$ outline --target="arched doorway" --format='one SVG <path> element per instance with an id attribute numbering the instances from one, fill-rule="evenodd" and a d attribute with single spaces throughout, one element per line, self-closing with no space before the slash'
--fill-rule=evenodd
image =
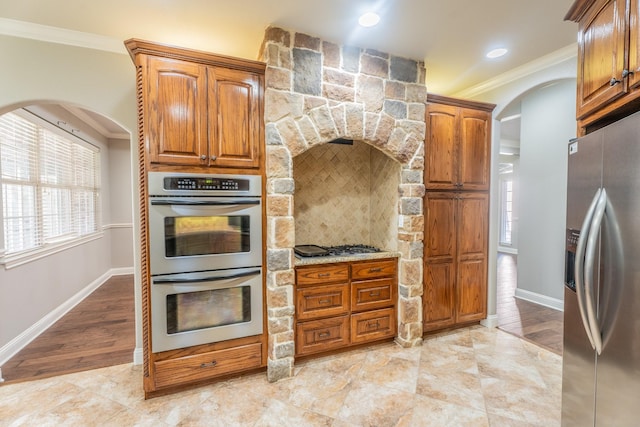
<path id="1" fill-rule="evenodd" d="M 5 208 L 0 235 L 4 266 L 0 270 L 0 276 L 3 283 L 2 298 L 6 305 L 2 310 L 2 323 L 9 326 L 3 329 L 0 351 L 0 365 L 4 367 L 3 373 L 6 380 L 23 379 L 24 375 L 50 375 L 57 370 L 66 372 L 96 367 L 101 364 L 131 362 L 135 345 L 135 328 L 133 262 L 134 258 L 133 235 L 132 158 L 130 133 L 114 121 L 94 111 L 74 104 L 50 102 L 26 102 L 1 108 L 0 114 L 18 114 L 37 127 L 38 131 L 88 147 L 97 153 L 96 178 L 99 187 L 95 212 L 97 227 L 75 237 L 66 235 L 50 239 L 40 246 L 26 250 L 7 250 L 3 231 L 12 225 L 3 219 L 10 214 Z M 98 364 L 85 363 L 92 358 L 77 356 L 76 368 L 62 368 L 61 363 L 55 363 L 57 369 L 48 369 L 35 361 L 41 356 L 26 351 L 26 346 L 62 318 L 86 297 L 114 277 L 124 278 L 126 283 L 118 285 L 127 291 L 127 334 L 129 343 L 124 355 L 116 358 L 107 353 Z M 105 350 L 110 338 L 95 331 L 108 331 L 104 326 L 121 323 L 125 320 L 112 317 L 113 307 L 104 308 L 104 312 L 93 313 L 96 321 L 105 323 L 86 335 L 77 349 L 94 354 L 102 350 L 86 350 L 93 339 Z M 21 353 L 28 355 L 24 359 L 34 363 L 20 362 L 22 368 L 32 364 L 32 369 L 14 371 L 10 360 Z M 40 349 L 51 357 L 63 345 L 53 344 Z M 106 296 L 119 300 L 112 292 L 105 292 Z M 67 338 L 65 342 L 68 350 L 72 340 Z M 86 316 L 81 322 L 92 323 Z M 9 200 L 3 199 L 3 206 L 9 204 Z M 56 168 L 56 161 L 51 161 L 52 168 Z M 37 210 L 44 210 L 36 202 Z M 42 158 L 51 160 L 51 155 Z M 3 160 L 9 157 L 5 152 Z"/>

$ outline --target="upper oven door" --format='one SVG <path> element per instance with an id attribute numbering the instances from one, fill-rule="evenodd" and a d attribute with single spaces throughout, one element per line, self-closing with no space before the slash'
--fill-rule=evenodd
<path id="1" fill-rule="evenodd" d="M 259 197 L 230 198 L 218 197 L 159 197 L 150 199 L 149 220 L 150 250 L 150 270 L 152 275 L 225 269 L 230 268 L 262 266 L 262 216 L 261 201 Z"/>

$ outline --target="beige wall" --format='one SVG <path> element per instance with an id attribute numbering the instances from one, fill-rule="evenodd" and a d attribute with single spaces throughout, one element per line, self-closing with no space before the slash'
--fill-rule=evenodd
<path id="1" fill-rule="evenodd" d="M 19 107 L 44 101 L 73 104 L 98 112 L 112 119 L 136 136 L 135 70 L 129 57 L 125 55 L 0 35 L 0 51 L 4 59 L 0 72 L 0 114 Z M 0 350 L 53 310 L 110 270 L 124 263 L 122 259 L 113 262 L 111 242 L 123 240 L 118 229 L 107 229 L 103 238 L 88 243 L 9 270 L 0 265 Z M 137 162 L 130 157 L 138 151 L 128 152 L 121 146 L 117 146 L 112 157 L 103 156 L 103 173 L 123 176 L 107 183 L 110 202 L 122 205 L 123 209 L 111 209 L 111 205 L 106 205 L 105 218 L 122 223 L 137 221 L 136 206 L 132 207 L 132 199 L 137 199 L 136 184 L 126 183 L 124 177 L 131 174 L 131 165 Z M 129 254 L 134 251 L 127 240 L 124 244 Z"/>

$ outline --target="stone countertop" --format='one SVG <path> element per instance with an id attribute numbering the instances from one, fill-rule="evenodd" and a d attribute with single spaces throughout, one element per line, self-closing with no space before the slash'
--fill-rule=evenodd
<path id="1" fill-rule="evenodd" d="M 361 254 L 357 254 L 342 256 L 327 256 L 305 257 L 300 257 L 296 254 L 294 265 L 299 266 L 323 264 L 343 262 L 348 262 L 379 259 L 390 258 L 398 258 L 401 256 L 400 252 L 381 252 Z"/>

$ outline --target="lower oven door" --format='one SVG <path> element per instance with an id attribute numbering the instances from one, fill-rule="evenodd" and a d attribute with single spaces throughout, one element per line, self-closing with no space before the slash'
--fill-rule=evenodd
<path id="1" fill-rule="evenodd" d="M 152 331 L 152 353 L 238 338 L 262 334 L 263 330 L 263 321 L 262 272 L 261 268 L 242 268 L 217 271 L 165 275 L 152 277 L 151 295 Z"/>
<path id="2" fill-rule="evenodd" d="M 150 268 L 152 275 L 182 272 L 205 271 L 232 268 L 262 266 L 262 216 L 261 199 L 257 197 L 232 198 L 212 197 L 151 197 L 149 209 Z"/>

